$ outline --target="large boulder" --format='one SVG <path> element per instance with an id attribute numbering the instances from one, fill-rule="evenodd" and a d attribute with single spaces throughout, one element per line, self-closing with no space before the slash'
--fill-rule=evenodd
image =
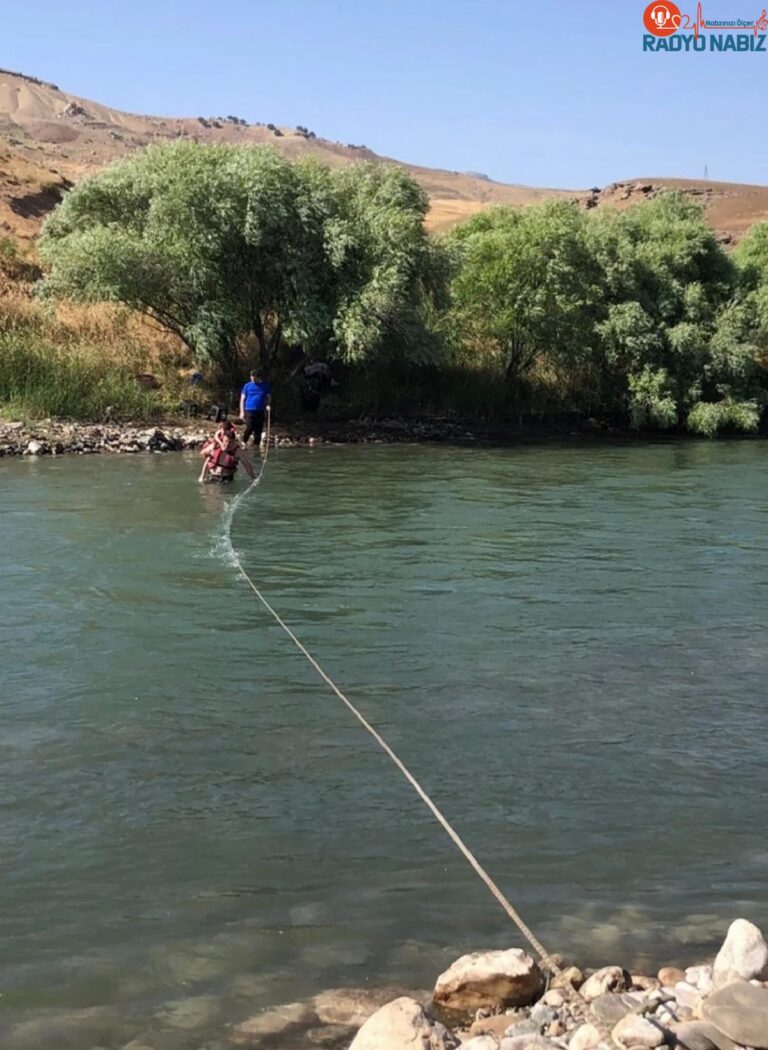
<path id="1" fill-rule="evenodd" d="M 764 980 L 768 979 L 768 946 L 761 932 L 754 924 L 744 919 L 736 919 L 729 927 L 725 940 L 715 959 L 713 971 L 713 979 L 715 987 L 720 987 L 738 977 L 748 980 L 755 979 Z"/>
<path id="2" fill-rule="evenodd" d="M 741 1045 L 768 1050 L 768 988 L 753 985 L 746 981 L 738 981 L 716 990 L 713 994 L 703 1001 L 701 1009 L 704 1020 L 708 1021 L 733 1041 Z"/>
<path id="3" fill-rule="evenodd" d="M 530 1004 L 543 991 L 544 977 L 536 961 L 520 948 L 472 953 L 462 956 L 438 977 L 433 994 L 434 1004 L 442 1010 L 461 1015 L 473 1014 L 479 1009 L 496 1010 L 511 1006 L 524 1006 Z"/>
<path id="4" fill-rule="evenodd" d="M 455 1050 L 459 1042 L 443 1025 L 431 1019 L 416 1001 L 407 997 L 401 997 L 381 1008 L 366 1021 L 353 1040 L 349 1050 Z"/>

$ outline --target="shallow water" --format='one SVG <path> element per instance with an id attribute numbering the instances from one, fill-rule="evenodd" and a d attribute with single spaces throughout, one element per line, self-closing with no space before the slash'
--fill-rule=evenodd
<path id="1" fill-rule="evenodd" d="M 397 748 L 549 947 L 586 963 L 688 961 L 710 952 L 736 914 L 766 923 L 768 716 L 766 705 L 768 590 L 768 446 L 758 441 L 491 450 L 410 447 L 279 452 L 234 518 L 232 539 L 248 570 L 332 675 Z M 159 1050 L 215 1045 L 227 1025 L 262 1007 L 340 984 L 427 983 L 462 948 L 520 943 L 507 920 L 418 800 L 266 614 L 227 559 L 222 515 L 234 492 L 194 484 L 197 462 L 183 456 L 0 461 L 0 864 L 0 1045 L 11 1049 L 118 1047 L 139 1036 Z"/>

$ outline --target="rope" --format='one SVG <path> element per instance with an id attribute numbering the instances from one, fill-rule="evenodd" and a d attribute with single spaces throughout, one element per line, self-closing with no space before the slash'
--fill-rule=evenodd
<path id="1" fill-rule="evenodd" d="M 266 446 L 259 473 L 248 488 L 231 502 L 227 517 L 229 544 L 233 560 L 239 571 L 258 599 L 323 680 L 376 742 L 402 774 L 436 819 L 503 909 L 538 955 L 545 967 L 556 975 L 561 973 L 560 968 L 529 927 L 430 796 L 396 753 L 353 703 L 336 684 L 270 603 L 245 569 L 231 542 L 231 526 L 235 511 L 243 499 L 258 486 L 264 473 L 269 453 L 271 426 L 271 413 L 267 411 Z"/>

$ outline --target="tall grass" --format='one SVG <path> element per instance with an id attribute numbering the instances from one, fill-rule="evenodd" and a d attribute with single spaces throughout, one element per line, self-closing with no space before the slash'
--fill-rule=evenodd
<path id="1" fill-rule="evenodd" d="M 187 355 L 175 339 L 152 328 L 144 319 L 128 310 L 105 305 L 89 306 L 63 304 L 54 309 L 41 305 L 33 296 L 31 286 L 11 279 L 0 270 L 0 416 L 29 419 L 59 417 L 93 421 L 119 417 L 136 420 L 157 418 L 176 409 L 184 395 L 180 369 Z M 149 390 L 141 377 L 148 373 L 155 377 L 160 387 Z"/>

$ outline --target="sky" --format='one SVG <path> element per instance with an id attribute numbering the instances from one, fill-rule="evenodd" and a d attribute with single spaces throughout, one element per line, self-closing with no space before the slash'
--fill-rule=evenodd
<path id="1" fill-rule="evenodd" d="M 38 0 L 33 4 L 3 5 L 0 66 L 55 82 L 66 91 L 120 109 L 163 116 L 236 115 L 255 122 L 305 126 L 328 139 L 368 146 L 377 153 L 415 164 L 486 174 L 500 181 L 548 187 L 585 188 L 634 177 L 675 176 L 716 180 L 768 183 L 767 109 L 768 53 L 643 53 L 643 0 L 267 0 L 124 0 Z M 702 0 L 705 19 L 757 18 L 764 0 Z M 695 4 L 677 0 L 681 11 L 695 17 Z"/>

